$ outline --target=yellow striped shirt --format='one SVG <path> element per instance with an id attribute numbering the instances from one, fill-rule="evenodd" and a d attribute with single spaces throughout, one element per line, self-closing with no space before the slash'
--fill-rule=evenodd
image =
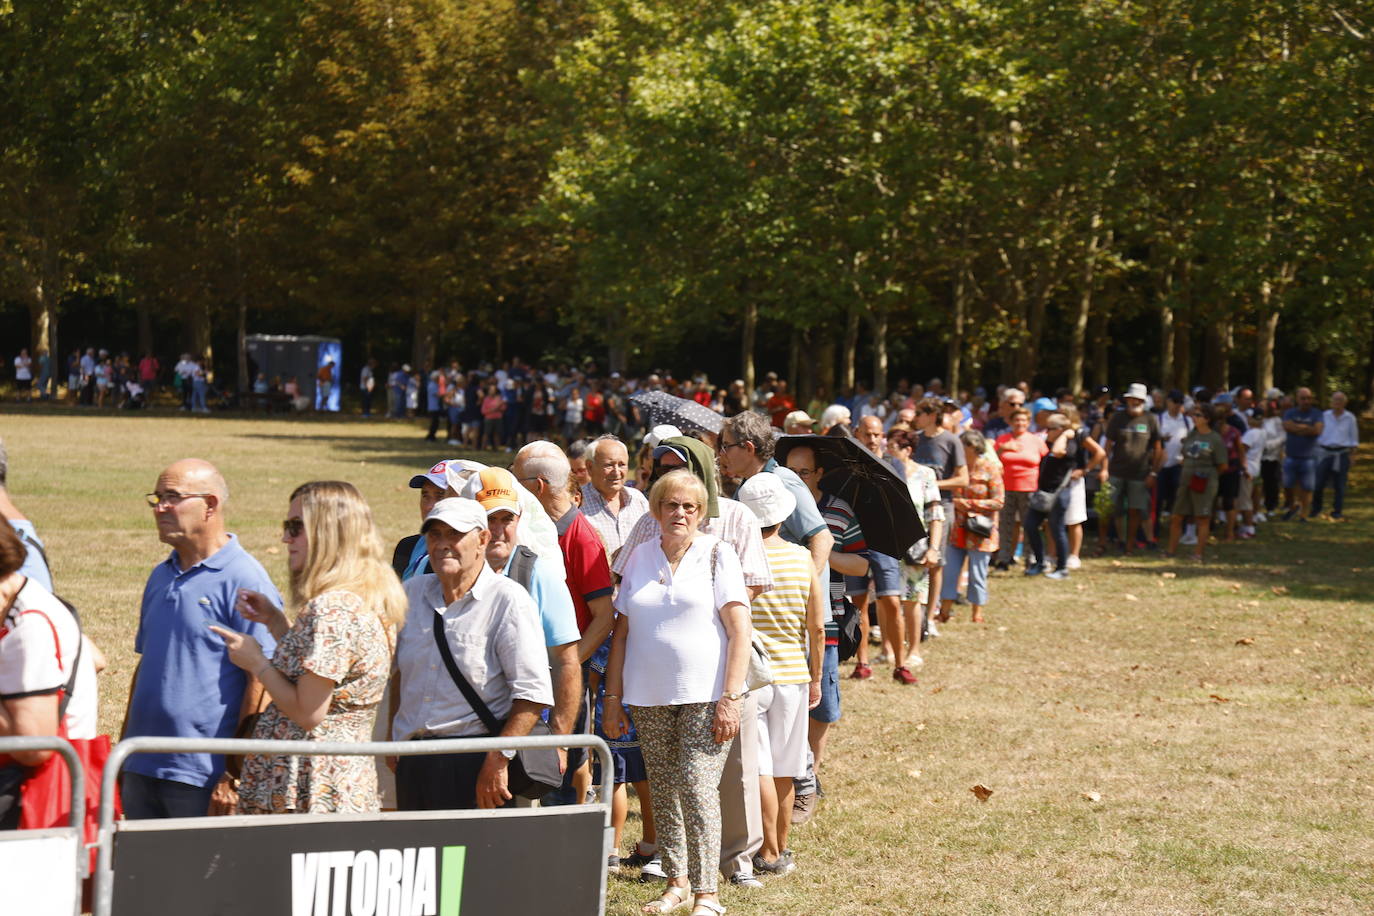
<path id="1" fill-rule="evenodd" d="M 774 583 L 774 589 L 754 599 L 751 610 L 752 622 L 758 639 L 767 651 L 775 684 L 804 684 L 810 682 L 807 651 L 808 641 L 805 622 L 813 571 L 809 552 L 803 547 L 782 541 L 764 544 Z"/>

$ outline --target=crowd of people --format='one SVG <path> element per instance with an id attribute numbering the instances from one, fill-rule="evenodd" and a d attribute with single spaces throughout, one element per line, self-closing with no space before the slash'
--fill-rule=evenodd
<path id="1" fill-rule="evenodd" d="M 611 745 L 614 773 L 575 749 L 559 752 L 551 781 L 511 753 L 406 756 L 375 766 L 365 759 L 256 754 L 237 762 L 203 753 L 134 755 L 120 778 L 125 817 L 152 818 L 228 813 L 347 812 L 581 804 L 602 781 L 611 780 L 616 849 L 606 868 L 665 883 L 643 912 L 662 913 L 690 904 L 694 916 L 721 914 L 720 883 L 755 890 L 797 868 L 788 836 L 817 815 L 830 728 L 841 717 L 842 682 L 869 679 L 883 665 L 899 685 L 916 685 L 925 645 L 963 604 L 975 623 L 986 620 L 997 575 L 1069 577 L 1095 527 L 1095 553 L 1190 547 L 1200 561 L 1211 539 L 1246 540 L 1267 520 L 1341 519 L 1359 427 L 1339 392 L 1323 412 L 1308 391 L 1158 391 L 1136 382 L 1120 392 L 1038 392 L 1023 384 L 947 397 L 937 379 L 884 397 L 860 390 L 798 406 L 781 379 L 714 390 L 705 380 L 553 378 L 513 365 L 432 385 L 451 444 L 515 451 L 509 469 L 449 457 L 406 478 L 417 502 L 419 529 L 387 550 L 364 498 L 349 482 L 309 481 L 288 496 L 282 530 L 290 577 L 285 597 L 228 528 L 229 484 L 210 461 L 186 458 L 162 470 L 146 498 L 159 538 L 172 552 L 149 573 L 140 610 L 124 735 L 361 741 L 594 733 Z M 93 734 L 100 654 L 54 591 L 40 537 L 4 489 L 9 463 L 0 450 L 0 604 L 0 734 Z M 826 475 L 840 466 L 823 437 L 845 438 L 904 487 L 926 536 L 895 556 L 875 550 L 853 505 L 827 490 Z M 634 390 L 670 390 L 721 414 L 718 431 L 652 423 L 629 399 Z M 630 787 L 640 799 L 641 839 L 623 847 Z M 542 421 L 505 425 L 512 390 Z M 841 676 L 842 635 L 851 643 L 855 666 Z M 42 761 L 30 754 L 6 762 L 11 775 Z"/>

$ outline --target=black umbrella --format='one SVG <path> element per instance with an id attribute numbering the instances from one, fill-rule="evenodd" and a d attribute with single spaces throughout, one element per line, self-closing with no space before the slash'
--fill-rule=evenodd
<path id="1" fill-rule="evenodd" d="M 853 438 L 815 435 L 788 435 L 780 438 L 776 445 L 776 459 L 785 465 L 787 453 L 796 446 L 810 447 L 816 456 L 817 464 L 826 471 L 819 482 L 819 490 L 845 500 L 851 505 L 862 529 L 867 547 L 896 558 L 904 557 L 910 547 L 927 534 L 906 484 L 891 468 Z"/>
<path id="2" fill-rule="evenodd" d="M 684 432 L 694 429 L 718 435 L 722 427 L 723 416 L 695 401 L 674 396 L 662 391 L 644 391 L 632 394 L 629 400 L 647 413 L 650 427 L 662 424 L 674 425 Z"/>

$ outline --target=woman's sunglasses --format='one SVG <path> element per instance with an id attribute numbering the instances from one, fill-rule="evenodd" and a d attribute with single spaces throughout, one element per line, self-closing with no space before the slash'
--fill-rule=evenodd
<path id="1" fill-rule="evenodd" d="M 283 533 L 286 537 L 293 538 L 300 537 L 304 530 L 304 523 L 302 519 L 298 518 L 292 518 L 282 521 L 282 527 Z"/>

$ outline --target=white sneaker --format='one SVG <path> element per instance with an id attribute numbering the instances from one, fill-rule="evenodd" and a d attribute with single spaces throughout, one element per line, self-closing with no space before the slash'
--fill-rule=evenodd
<path id="1" fill-rule="evenodd" d="M 1266 513 L 1260 512 L 1255 514 L 1254 519 L 1255 523 L 1266 523 L 1268 520 Z"/>
<path id="2" fill-rule="evenodd" d="M 1195 530 L 1189 528 L 1181 537 L 1179 543 L 1183 545 L 1197 545 L 1197 536 Z"/>
<path id="3" fill-rule="evenodd" d="M 1081 568 L 1081 561 L 1078 555 L 1070 554 L 1066 561 L 1066 568 L 1070 570 L 1077 570 Z"/>

